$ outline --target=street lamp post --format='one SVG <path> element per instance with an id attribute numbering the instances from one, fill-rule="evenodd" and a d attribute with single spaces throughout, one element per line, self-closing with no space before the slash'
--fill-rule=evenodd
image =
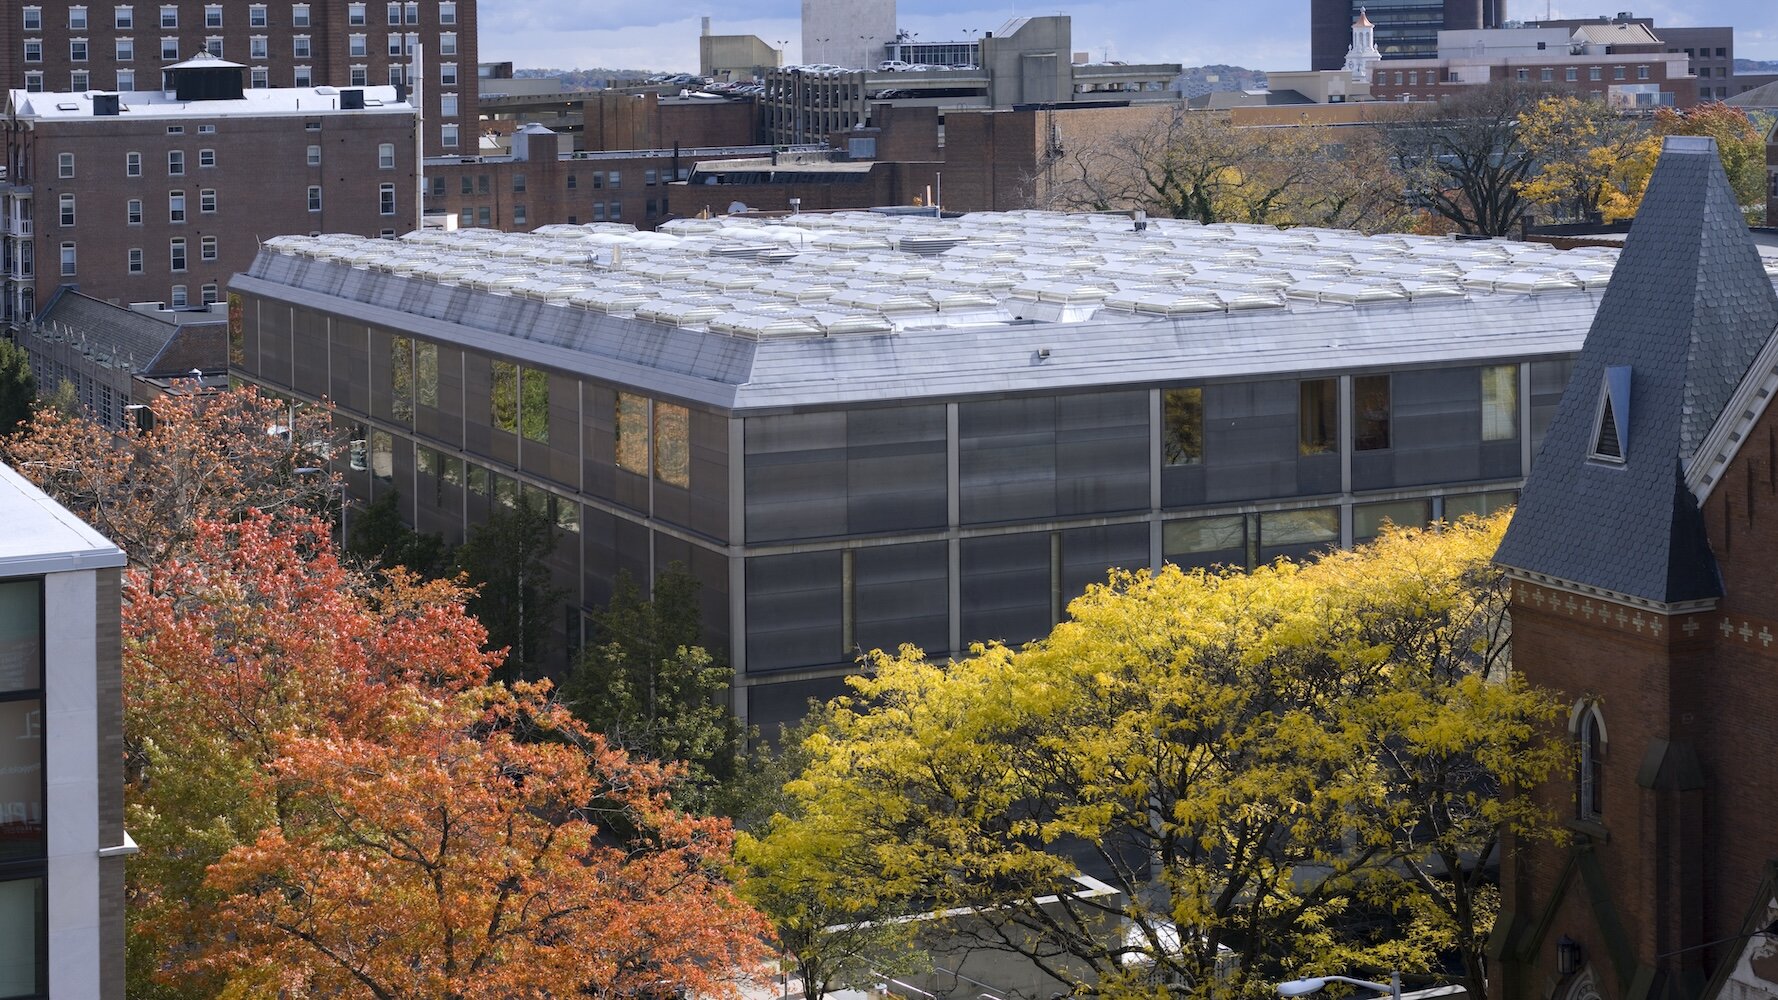
<path id="1" fill-rule="evenodd" d="M 1343 976 L 1335 975 L 1298 979 L 1278 984 L 1277 991 L 1281 997 L 1290 998 L 1308 995 L 1318 991 L 1331 982 L 1343 983 L 1370 989 L 1389 996 L 1393 1000 L 1402 1000 L 1401 975 L 1399 971 L 1392 971 L 1389 984 L 1385 984 Z"/>

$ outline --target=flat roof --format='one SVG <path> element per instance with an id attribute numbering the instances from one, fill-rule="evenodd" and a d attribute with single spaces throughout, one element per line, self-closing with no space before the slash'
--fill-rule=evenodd
<path id="1" fill-rule="evenodd" d="M 758 410 L 1199 380 L 1218 380 L 1569 355 L 1579 350 L 1618 257 L 1612 248 L 1556 249 L 1546 244 L 1155 220 L 1139 233 L 1127 216 L 1032 212 L 972 213 L 949 219 L 865 212 L 673 220 L 652 234 L 618 224 L 552 225 L 521 235 L 484 230 L 422 231 L 394 241 L 342 235 L 270 238 L 235 289 L 542 366 L 731 410 Z"/>
<path id="2" fill-rule="evenodd" d="M 164 91 L 100 92 L 33 92 L 14 88 L 9 93 L 9 104 L 21 118 L 44 120 L 74 120 L 113 121 L 135 118 L 163 119 L 284 116 L 334 114 L 413 114 L 412 104 L 397 98 L 396 88 L 388 86 L 350 88 L 364 91 L 364 109 L 340 110 L 340 88 L 323 86 L 307 88 L 273 88 L 247 89 L 239 100 L 182 101 Z M 92 99 L 99 94 L 115 94 L 119 99 L 119 116 L 94 116 Z"/>
<path id="3" fill-rule="evenodd" d="M 0 576 L 12 577 L 125 566 L 124 552 L 29 482 L 12 467 L 0 463 L 0 522 L 8 526 L 0 535 Z"/>

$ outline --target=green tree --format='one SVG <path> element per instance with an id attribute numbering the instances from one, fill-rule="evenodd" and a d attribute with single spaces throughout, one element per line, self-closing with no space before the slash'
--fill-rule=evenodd
<path id="1" fill-rule="evenodd" d="M 740 771 L 740 730 L 724 702 L 733 674 L 702 647 L 697 580 L 676 562 L 656 578 L 653 599 L 646 598 L 628 573 L 619 574 L 609 606 L 592 616 L 595 635 L 564 687 L 564 699 L 585 724 L 630 753 L 657 760 L 682 762 L 686 768 L 675 797 L 693 808 L 709 808 L 719 786 L 736 779 Z"/>
<path id="2" fill-rule="evenodd" d="M 1250 573 L 1119 573 L 1078 600 L 1050 637 L 1018 651 L 991 645 L 952 665 L 931 665 L 915 648 L 874 656 L 873 671 L 805 743 L 811 763 L 791 789 L 810 828 L 846 841 L 819 854 L 853 897 L 932 910 L 967 908 L 982 946 L 1017 950 L 1073 994 L 1267 996 L 1280 978 L 1353 969 L 1425 971 L 1450 944 L 1460 943 L 1466 984 L 1484 998 L 1478 946 L 1492 926 L 1492 897 L 1481 865 L 1501 828 L 1534 833 L 1549 820 L 1532 806 L 1498 804 L 1504 787 L 1541 780 L 1561 760 L 1562 748 L 1541 748 L 1536 735 L 1557 709 L 1551 695 L 1528 688 L 1507 670 L 1503 587 L 1489 562 L 1505 519 L 1392 535 L 1378 545 L 1304 566 L 1282 563 Z M 1115 897 L 1073 891 L 1085 853 L 1127 892 Z"/>
<path id="3" fill-rule="evenodd" d="M 557 528 L 547 513 L 524 501 L 510 506 L 497 505 L 487 521 L 472 529 L 466 542 L 456 550 L 456 564 L 476 590 L 467 607 L 486 628 L 490 647 L 509 649 L 502 669 L 507 680 L 534 676 L 547 653 L 550 639 L 565 593 L 553 583 L 547 561 L 556 546 Z"/>
<path id="4" fill-rule="evenodd" d="M 27 353 L 10 341 L 0 339 L 0 436 L 6 436 L 30 417 L 36 394 L 36 381 L 30 367 Z"/>
<path id="5" fill-rule="evenodd" d="M 400 565 L 424 579 L 441 579 L 456 572 L 453 555 L 441 534 L 417 532 L 406 526 L 401 519 L 399 491 L 380 492 L 376 499 L 353 514 L 345 551 L 370 567 L 385 569 Z"/>

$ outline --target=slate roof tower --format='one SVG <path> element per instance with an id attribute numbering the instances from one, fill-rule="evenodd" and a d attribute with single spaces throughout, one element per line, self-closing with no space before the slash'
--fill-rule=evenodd
<path id="1" fill-rule="evenodd" d="M 1709 138 L 1668 137 L 1624 250 L 1496 559 L 1512 577 L 1515 666 L 1527 680 L 1559 691 L 1570 704 L 1565 737 L 1576 745 L 1575 770 L 1531 791 L 1554 810 L 1573 839 L 1512 843 L 1502 853 L 1503 909 L 1492 942 L 1505 998 L 1572 1000 L 1778 996 L 1778 963 L 1761 958 L 1778 940 L 1763 933 L 1778 912 L 1778 793 L 1770 779 L 1778 740 L 1778 420 L 1766 407 L 1778 387 L 1778 300 Z"/>

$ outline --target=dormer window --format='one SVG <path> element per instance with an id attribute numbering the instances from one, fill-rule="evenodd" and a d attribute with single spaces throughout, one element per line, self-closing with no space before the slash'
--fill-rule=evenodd
<path id="1" fill-rule="evenodd" d="M 1589 459 L 1617 464 L 1625 463 L 1628 450 L 1628 442 L 1631 369 L 1627 366 L 1613 366 L 1606 369 L 1602 383 L 1593 432 L 1593 444 L 1589 454 Z"/>

